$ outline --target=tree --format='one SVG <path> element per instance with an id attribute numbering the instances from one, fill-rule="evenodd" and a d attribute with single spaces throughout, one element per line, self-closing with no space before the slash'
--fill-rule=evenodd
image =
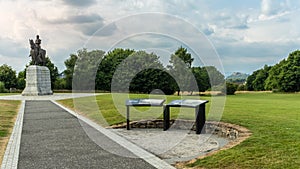
<path id="1" fill-rule="evenodd" d="M 298 50 L 289 54 L 288 58 L 283 60 L 271 68 L 270 71 L 268 78 L 266 80 L 265 88 L 274 90 L 274 89 L 285 92 L 295 92 L 300 91 L 300 51 Z"/>
<path id="2" fill-rule="evenodd" d="M 66 79 L 64 78 L 58 78 L 55 82 L 55 89 L 66 89 Z"/>
<path id="3" fill-rule="evenodd" d="M 186 48 L 183 48 L 182 46 L 180 47 L 179 47 L 175 53 L 175 56 L 179 57 L 186 65 L 188 68 L 191 68 L 192 63 L 194 60 L 194 58 L 192 58 L 190 53 L 188 53 Z"/>
<path id="4" fill-rule="evenodd" d="M 58 71 L 57 67 L 52 63 L 49 57 L 46 57 L 46 59 L 45 66 L 48 67 L 48 68 L 50 72 L 51 85 L 54 90 L 56 88 L 55 84 L 59 74 Z"/>
<path id="5" fill-rule="evenodd" d="M 130 89 L 129 87 L 130 92 L 146 93 L 150 94 L 153 90 L 158 89 L 164 92 L 164 94 L 170 95 L 175 93 L 175 87 L 172 85 L 176 83 L 172 77 L 165 71 L 167 70 L 155 69 L 147 69 L 138 73 L 132 80 L 130 84 Z"/>
<path id="6" fill-rule="evenodd" d="M 65 69 L 63 73 L 65 76 L 66 86 L 66 90 L 67 89 L 71 90 L 72 89 L 72 85 L 73 75 L 75 65 L 78 58 L 78 56 L 74 54 L 72 54 L 71 53 L 70 58 L 67 59 L 64 63 L 66 67 L 66 71 Z"/>
<path id="7" fill-rule="evenodd" d="M 0 81 L 2 81 L 3 82 L 6 89 L 15 88 L 17 83 L 16 71 L 14 70 L 9 66 L 5 64 L 1 66 L 0 67 Z"/>
<path id="8" fill-rule="evenodd" d="M 194 59 L 192 58 L 190 53 L 187 52 L 187 49 L 183 48 L 184 47 L 179 47 L 175 53 L 171 55 L 170 61 L 169 61 L 171 65 L 168 65 L 168 69 L 170 73 L 175 79 L 177 83 L 177 95 L 179 95 L 180 91 L 192 91 L 196 89 L 197 87 L 197 82 L 195 81 L 193 81 L 193 75 L 191 70 L 191 66 Z"/>
<path id="9" fill-rule="evenodd" d="M 269 74 L 269 70 L 272 68 L 269 66 L 265 65 L 264 68 L 260 69 L 256 71 L 251 75 L 247 78 L 247 86 L 248 90 L 253 91 L 251 90 L 258 91 L 264 91 L 266 89 L 265 86 L 266 82 L 264 81 L 268 78 Z"/>
<path id="10" fill-rule="evenodd" d="M 22 70 L 24 71 L 20 71 L 18 74 L 17 79 L 17 87 L 16 85 L 17 89 L 24 89 L 26 84 L 26 80 L 25 82 L 26 76 L 26 70 Z"/>
<path id="11" fill-rule="evenodd" d="M 210 85 L 211 87 L 224 84 L 225 80 L 225 77 L 216 67 L 212 66 L 206 66 L 203 68 L 205 68 L 209 76 L 210 81 Z"/>
<path id="12" fill-rule="evenodd" d="M 153 53 L 147 53 L 144 51 L 135 52 L 127 58 L 119 65 L 114 74 L 112 81 L 112 91 L 125 91 L 145 93 L 149 93 L 155 89 L 159 89 L 168 94 L 173 94 L 175 90 L 172 88 L 174 81 L 166 71 L 166 70 L 163 66 L 163 64 L 159 61 L 159 57 Z"/>
<path id="13" fill-rule="evenodd" d="M 111 84 L 112 78 L 118 66 L 122 61 L 135 52 L 136 51 L 129 49 L 125 49 L 117 48 L 112 51 L 108 52 L 104 57 L 99 65 L 96 77 L 96 89 L 101 90 L 111 91 Z"/>
<path id="14" fill-rule="evenodd" d="M 281 61 L 277 64 L 273 66 L 269 66 L 265 65 L 263 69 L 260 69 L 255 71 L 248 77 L 247 82 L 247 89 L 250 90 L 273 90 L 285 92 L 295 92 L 300 91 L 300 51 L 297 50 L 289 54 L 288 58 Z"/>
<path id="15" fill-rule="evenodd" d="M 77 52 L 77 58 L 73 71 L 72 90 L 83 91 L 90 91 L 95 90 L 95 84 L 98 67 L 100 63 L 103 58 L 105 52 L 100 50 L 97 50 L 87 51 L 87 49 L 82 49 Z"/>
<path id="16" fill-rule="evenodd" d="M 192 67 L 192 72 L 197 82 L 198 88 L 200 92 L 203 92 L 210 88 L 210 83 L 208 73 L 204 67 L 203 68 L 199 67 Z"/>
<path id="17" fill-rule="evenodd" d="M 5 84 L 4 83 L 0 81 L 0 93 L 7 93 L 9 91 L 5 88 Z"/>
<path id="18" fill-rule="evenodd" d="M 247 90 L 252 91 L 254 91 L 253 81 L 255 80 L 256 76 L 257 75 L 259 71 L 255 71 L 247 78 L 246 82 L 246 86 Z"/>
<path id="19" fill-rule="evenodd" d="M 227 82 L 226 85 L 226 94 L 229 95 L 234 95 L 238 87 L 238 85 L 236 84 Z M 224 93 L 225 93 L 225 91 L 221 91 Z"/>

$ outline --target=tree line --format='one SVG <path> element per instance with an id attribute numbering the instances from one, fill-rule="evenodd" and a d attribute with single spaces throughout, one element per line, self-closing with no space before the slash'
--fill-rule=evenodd
<path id="1" fill-rule="evenodd" d="M 78 85 L 85 84 L 85 86 L 79 86 L 86 89 L 106 91 L 114 90 L 119 91 L 129 90 L 130 92 L 143 93 L 149 93 L 155 89 L 159 89 L 166 94 L 180 93 L 182 91 L 204 91 L 209 90 L 212 86 L 216 86 L 224 84 L 224 75 L 213 66 L 197 67 L 192 67 L 193 59 L 190 53 L 188 53 L 186 48 L 180 47 L 170 56 L 169 64 L 165 66 L 160 62 L 159 57 L 154 53 L 148 53 L 144 51 L 137 51 L 130 49 L 124 49 L 118 48 L 106 53 L 100 50 L 95 50 L 89 51 L 86 49 L 82 49 L 73 54 L 64 62 L 66 69 L 60 74 L 57 68 L 47 56 L 45 65 L 49 68 L 51 76 L 51 84 L 53 89 L 62 90 L 70 90 L 74 88 L 79 88 Z M 266 65 L 261 69 L 255 71 L 248 77 L 245 85 L 231 83 L 227 83 L 227 93 L 233 93 L 238 87 L 242 90 L 259 91 L 270 90 L 284 92 L 300 92 L 300 51 L 297 50 L 289 54 L 289 56 L 273 66 Z M 15 88 L 21 90 L 25 89 L 26 68 L 18 73 L 8 65 L 5 64 L 0 66 L 0 92 L 8 92 L 8 89 Z M 118 66 L 125 70 L 118 70 Z M 111 86 L 113 81 L 115 86 Z M 27 66 L 32 64 L 32 61 Z M 73 83 L 75 81 L 80 83 Z M 224 91 L 226 89 L 219 89 Z"/>
<path id="2" fill-rule="evenodd" d="M 149 93 L 156 89 L 159 89 L 166 94 L 170 94 L 179 93 L 183 91 L 187 91 L 191 92 L 196 90 L 201 91 L 205 91 L 214 86 L 219 85 L 224 83 L 224 75 L 213 66 L 197 67 L 191 67 L 194 60 L 186 48 L 180 47 L 171 55 L 168 66 L 166 66 L 159 60 L 159 56 L 154 53 L 148 53 L 144 51 L 137 51 L 130 49 L 117 48 L 107 53 L 101 50 L 95 50 L 89 51 L 86 49 L 81 49 L 75 54 L 71 54 L 69 58 L 64 63 L 66 68 L 60 75 L 56 66 L 52 63 L 48 57 L 46 59 L 46 66 L 50 69 L 52 89 L 65 89 L 69 90 L 76 89 L 86 89 L 106 91 L 127 91 L 138 93 Z M 17 74 L 9 65 L 2 65 L 0 68 L 0 90 L 2 85 L 4 89 L 16 88 L 22 90 L 25 86 L 26 73 L 25 69 Z"/>
<path id="3" fill-rule="evenodd" d="M 300 51 L 298 50 L 297 50 L 289 54 L 287 58 L 272 66 L 265 65 L 263 68 L 255 71 L 247 78 L 247 80 L 246 84 L 247 90 L 254 91 L 259 91 L 270 90 L 282 92 L 299 92 L 300 90 Z"/>

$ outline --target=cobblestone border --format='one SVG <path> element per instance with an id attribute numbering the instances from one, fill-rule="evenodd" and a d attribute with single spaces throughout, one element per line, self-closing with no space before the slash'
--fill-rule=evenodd
<path id="1" fill-rule="evenodd" d="M 20 107 L 16 120 L 14 126 L 13 130 L 8 143 L 6 149 L 3 159 L 1 167 L 1 169 L 17 169 L 18 163 L 19 154 L 21 138 L 23 124 L 23 120 L 25 105 L 25 100 L 23 100 Z"/>
<path id="2" fill-rule="evenodd" d="M 209 133 L 216 135 L 229 139 L 231 141 L 239 139 L 250 134 L 249 130 L 243 127 L 233 124 L 221 122 L 211 121 L 206 121 L 205 125 L 206 131 L 206 133 L 211 134 Z M 157 119 L 153 120 L 146 120 L 136 121 L 130 122 L 131 129 L 132 128 L 163 128 L 163 120 Z M 172 128 L 179 129 L 195 131 L 196 129 L 195 124 L 194 126 L 194 121 L 190 120 L 182 120 L 176 119 L 178 120 L 170 120 L 170 125 L 171 123 Z M 121 123 L 121 124 L 111 126 L 108 128 L 126 128 L 126 123 Z"/>

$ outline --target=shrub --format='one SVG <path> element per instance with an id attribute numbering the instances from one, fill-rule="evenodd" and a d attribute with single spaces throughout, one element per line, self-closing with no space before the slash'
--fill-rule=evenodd
<path id="1" fill-rule="evenodd" d="M 7 93 L 9 91 L 5 88 L 5 84 L 4 83 L 0 81 L 0 93 Z"/>
<path id="2" fill-rule="evenodd" d="M 240 84 L 239 86 L 238 84 L 237 91 L 246 91 L 247 90 L 246 85 L 242 84 Z"/>
<path id="3" fill-rule="evenodd" d="M 238 87 L 237 85 L 233 83 L 228 83 L 227 81 L 226 86 L 226 91 L 224 90 L 221 92 L 225 93 L 225 91 L 227 95 L 234 95 L 234 94 Z"/>

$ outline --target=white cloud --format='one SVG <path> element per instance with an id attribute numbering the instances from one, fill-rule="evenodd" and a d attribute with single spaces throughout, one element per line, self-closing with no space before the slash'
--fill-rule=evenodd
<path id="1" fill-rule="evenodd" d="M 266 20 L 271 19 L 282 16 L 288 13 L 289 13 L 290 9 L 291 9 L 290 2 L 289 0 L 262 0 L 261 7 L 261 14 L 259 17 L 260 20 Z"/>

